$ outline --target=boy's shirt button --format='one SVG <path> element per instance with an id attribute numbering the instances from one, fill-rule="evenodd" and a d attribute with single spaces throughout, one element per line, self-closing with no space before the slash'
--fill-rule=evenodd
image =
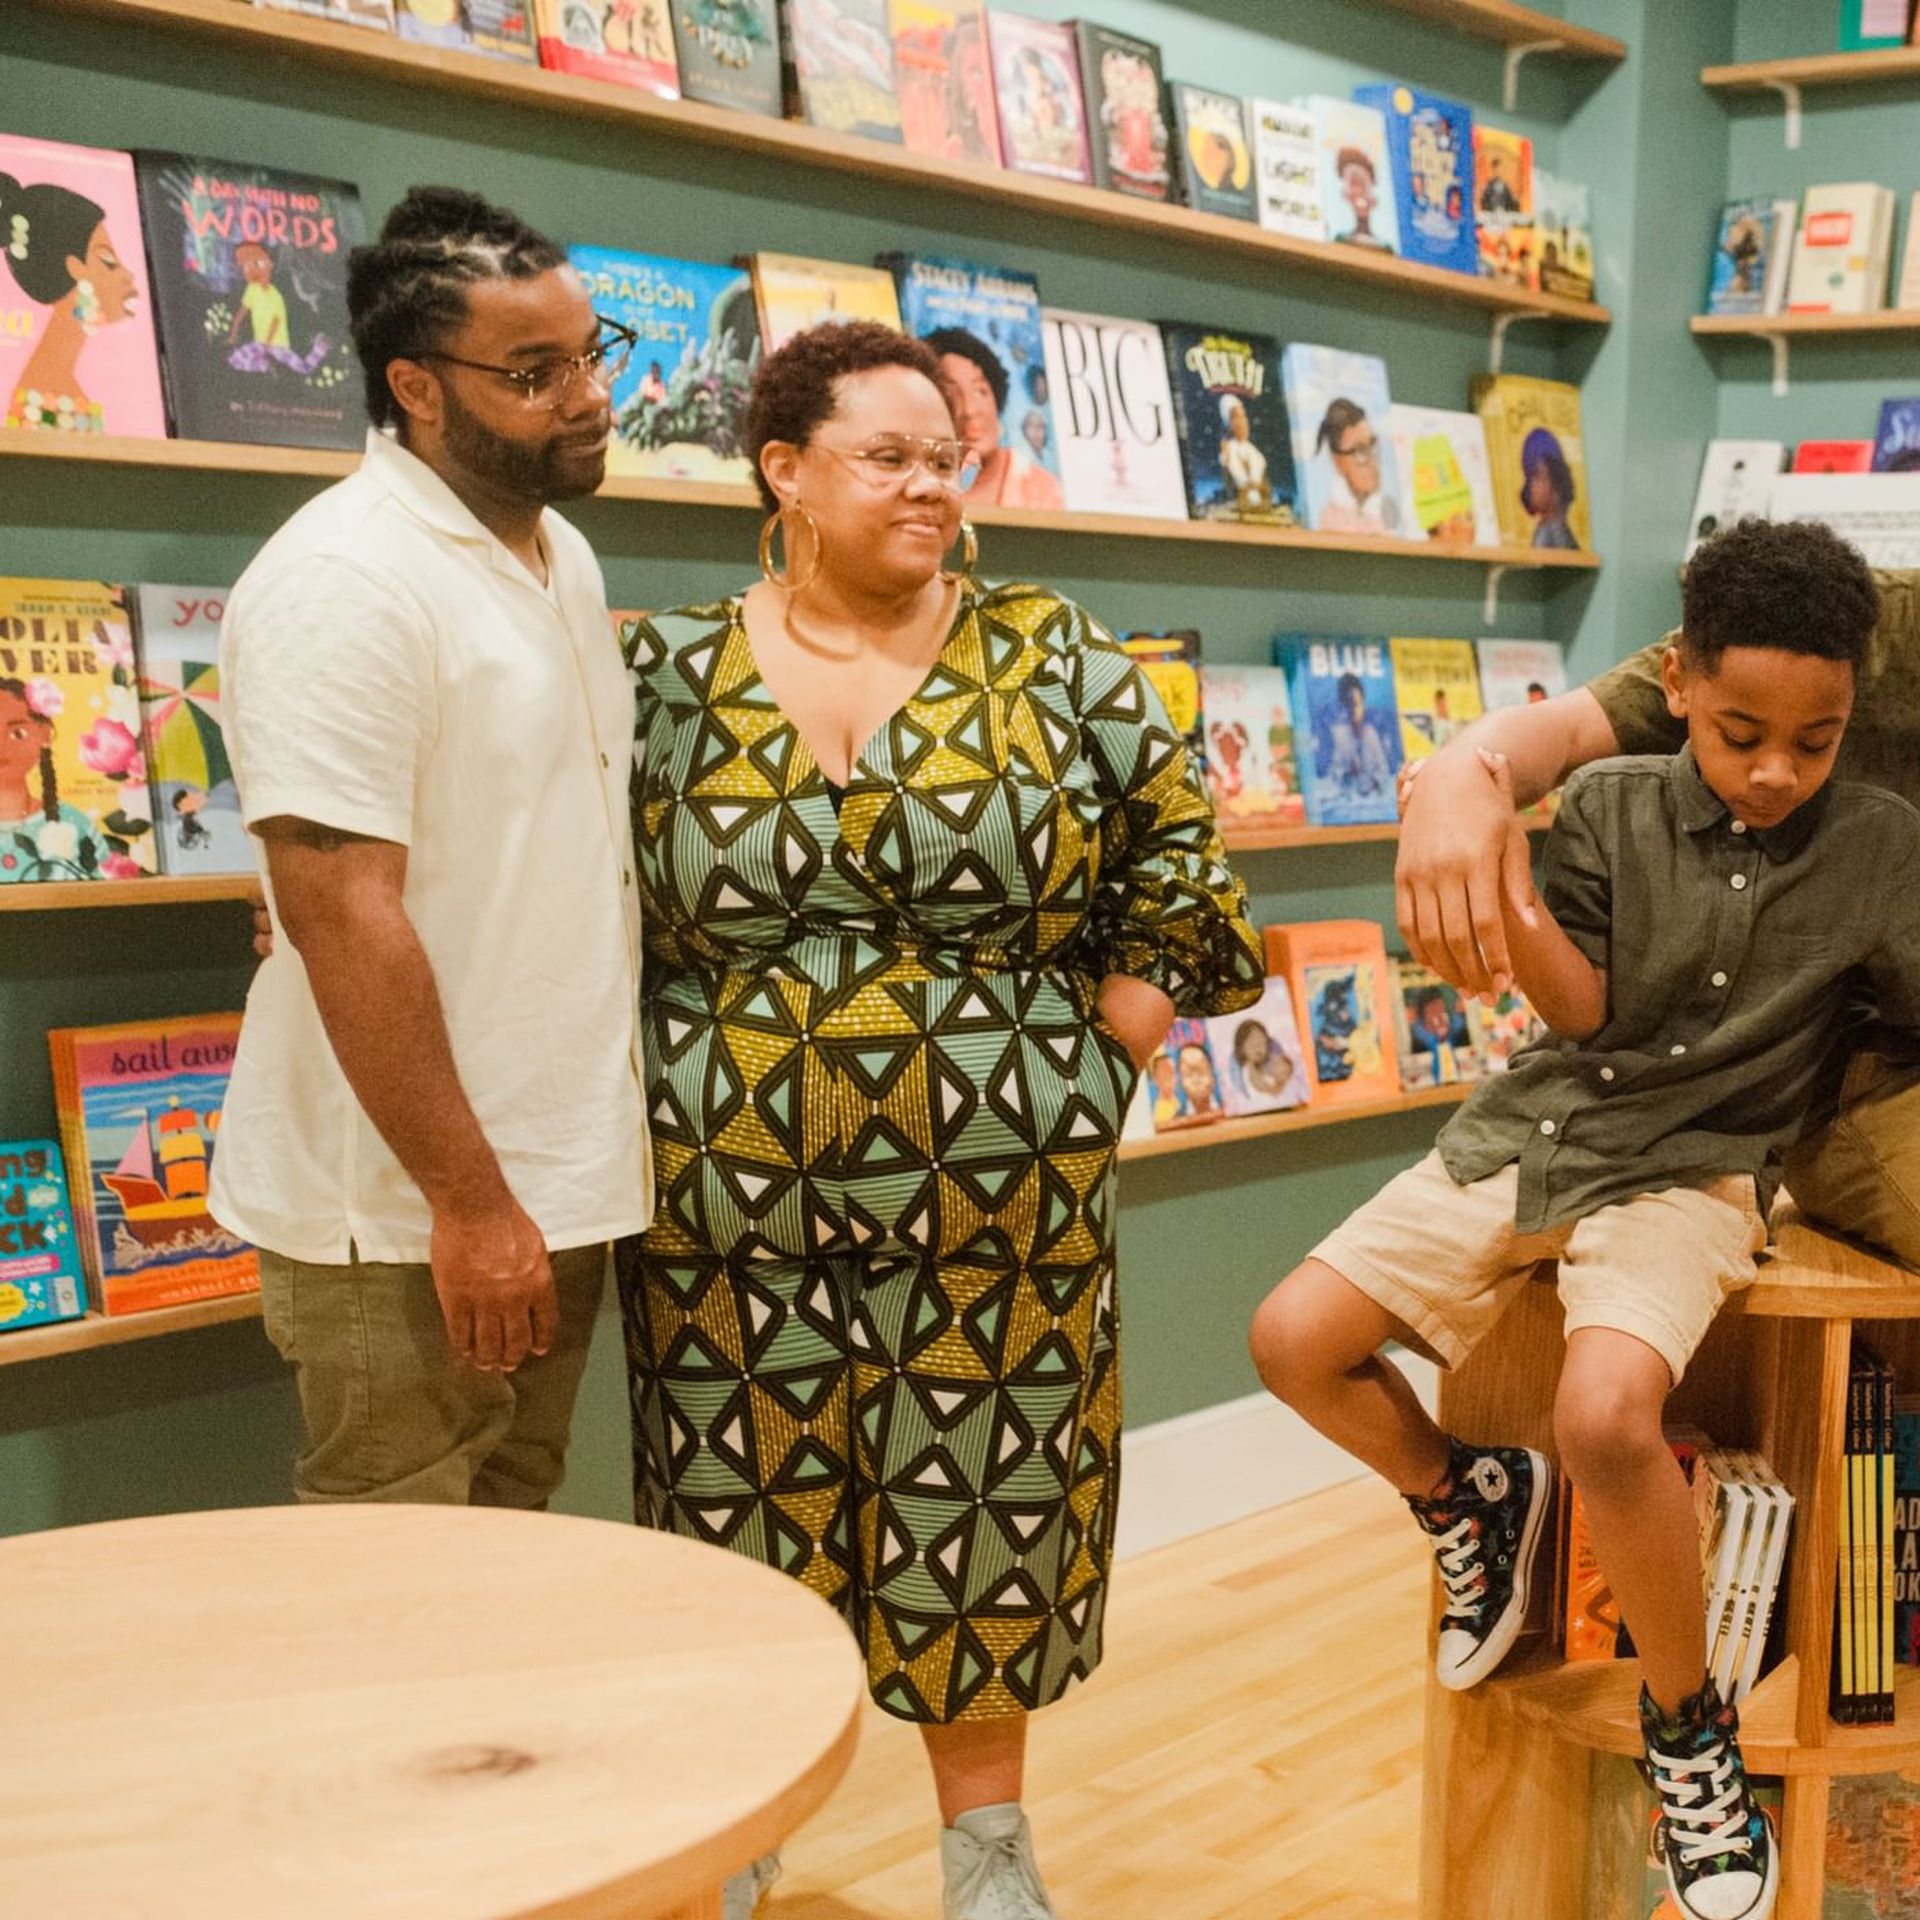
<path id="1" fill-rule="evenodd" d="M 1556 1132 L 1555 1122 L 1549 1119 L 1539 1122 L 1539 1130 L 1542 1135 L 1551 1136 Z"/>
<path id="2" fill-rule="evenodd" d="M 1747 885 L 1747 876 L 1743 873 L 1737 873 L 1731 876 L 1730 884 L 1735 891 L 1744 890 Z"/>
<path id="3" fill-rule="evenodd" d="M 1670 1047 L 1670 1056 L 1677 1057 L 1684 1055 L 1687 1049 L 1684 1043 L 1676 1043 Z"/>
<path id="4" fill-rule="evenodd" d="M 1604 1082 L 1611 1082 L 1616 1079 L 1616 1071 L 1610 1067 L 1603 1067 L 1600 1071 L 1600 1076 Z"/>
<path id="5" fill-rule="evenodd" d="M 1723 988 L 1728 984 L 1729 976 L 1725 971 L 1715 971 L 1711 977 L 1711 984 L 1717 988 Z"/>
<path id="6" fill-rule="evenodd" d="M 1735 819 L 1730 824 L 1732 832 L 1736 835 L 1744 835 L 1748 830 L 1746 822 Z"/>

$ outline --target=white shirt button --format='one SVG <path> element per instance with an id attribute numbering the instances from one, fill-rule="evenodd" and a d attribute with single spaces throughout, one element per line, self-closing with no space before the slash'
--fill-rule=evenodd
<path id="1" fill-rule="evenodd" d="M 1730 885 L 1736 891 L 1744 890 L 1747 885 L 1747 876 L 1743 873 L 1737 873 L 1731 876 Z"/>
<path id="2" fill-rule="evenodd" d="M 1687 1050 L 1686 1046 L 1682 1043 L 1676 1043 L 1670 1047 L 1670 1055 L 1674 1057 L 1683 1056 Z"/>
<path id="3" fill-rule="evenodd" d="M 1715 971 L 1711 977 L 1711 984 L 1718 989 L 1728 985 L 1729 977 L 1725 971 Z"/>
<path id="4" fill-rule="evenodd" d="M 1552 1136 L 1556 1131 L 1556 1123 L 1550 1119 L 1540 1121 L 1539 1132 L 1545 1136 Z"/>
<path id="5" fill-rule="evenodd" d="M 1736 835 L 1744 835 L 1748 830 L 1747 823 L 1736 819 L 1731 822 L 1731 831 Z"/>
<path id="6" fill-rule="evenodd" d="M 1600 1076 L 1604 1082 L 1611 1082 L 1616 1079 L 1616 1071 L 1610 1067 L 1603 1067 L 1600 1071 Z"/>
<path id="7" fill-rule="evenodd" d="M 609 756 L 603 752 L 600 755 L 600 762 L 603 768 L 610 768 L 611 763 Z"/>

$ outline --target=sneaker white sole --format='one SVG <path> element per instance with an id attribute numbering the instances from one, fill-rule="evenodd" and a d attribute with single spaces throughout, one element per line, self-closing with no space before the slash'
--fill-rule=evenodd
<path id="1" fill-rule="evenodd" d="M 1471 1658 L 1452 1668 L 1436 1661 L 1436 1679 L 1445 1690 L 1467 1691 L 1489 1676 L 1508 1657 L 1525 1623 L 1534 1561 L 1552 1490 L 1549 1467 L 1544 1455 L 1528 1449 L 1532 1475 L 1532 1497 L 1517 1549 L 1513 1592 L 1506 1610 Z"/>
<path id="2" fill-rule="evenodd" d="M 1766 1816 L 1770 1835 L 1768 1870 L 1761 1890 L 1755 1901 L 1731 1920 L 1769 1920 L 1775 1910 L 1778 1890 L 1779 1862 L 1779 1841 L 1772 1814 Z M 1667 1875 L 1668 1884 L 1673 1903 L 1679 1912 L 1690 1920 L 1699 1920 L 1698 1911 L 1683 1899 L 1669 1868 Z"/>

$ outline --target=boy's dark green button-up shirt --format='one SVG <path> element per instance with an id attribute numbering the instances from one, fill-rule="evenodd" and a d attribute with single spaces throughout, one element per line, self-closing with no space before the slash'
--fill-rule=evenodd
<path id="1" fill-rule="evenodd" d="M 1441 1134 L 1438 1147 L 1450 1175 L 1462 1185 L 1519 1162 L 1518 1231 L 1542 1231 L 1643 1193 L 1742 1172 L 1755 1175 L 1763 1210 L 1770 1204 L 1783 1150 L 1795 1137 L 1864 985 L 1886 1023 L 1920 1031 L 1920 811 L 1880 789 L 1836 781 L 1774 829 L 1752 830 L 1737 822 L 1701 778 L 1689 747 L 1675 755 L 1608 759 L 1583 768 L 1568 784 L 1546 850 L 1541 894 L 1575 945 L 1609 974 L 1608 1022 L 1585 1043 L 1549 1038 L 1517 1056 L 1510 1071 L 1483 1082 Z"/>

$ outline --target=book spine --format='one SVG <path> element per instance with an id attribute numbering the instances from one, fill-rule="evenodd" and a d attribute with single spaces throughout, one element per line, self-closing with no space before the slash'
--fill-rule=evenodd
<path id="1" fill-rule="evenodd" d="M 1853 1471 L 1857 1455 L 1858 1426 L 1857 1415 L 1858 1375 L 1849 1374 L 1844 1426 L 1844 1445 L 1839 1493 L 1835 1589 L 1835 1613 L 1830 1684 L 1830 1717 L 1845 1725 L 1853 1719 L 1855 1615 L 1853 1538 L 1855 1509 Z"/>
<path id="2" fill-rule="evenodd" d="M 1893 1429 L 1894 1371 L 1883 1362 L 1879 1370 L 1879 1419 L 1876 1439 L 1879 1477 L 1879 1596 L 1878 1623 L 1880 1639 L 1879 1680 L 1882 1724 L 1894 1723 L 1895 1621 L 1896 1583 L 1894 1506 L 1896 1461 Z"/>

